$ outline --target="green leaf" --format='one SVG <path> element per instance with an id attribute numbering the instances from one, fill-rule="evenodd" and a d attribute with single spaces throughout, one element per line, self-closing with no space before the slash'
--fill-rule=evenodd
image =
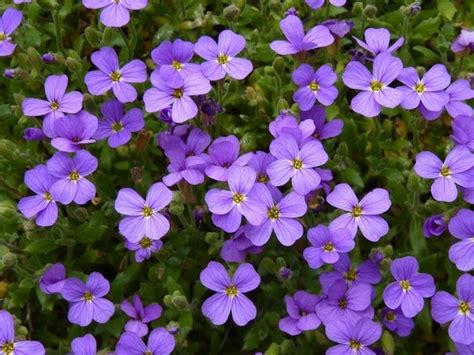
<path id="1" fill-rule="evenodd" d="M 363 188 L 364 187 L 364 183 L 358 171 L 352 168 L 347 168 L 340 173 L 341 177 L 341 180 L 346 182 L 352 185 Z"/>
<path id="2" fill-rule="evenodd" d="M 24 250 L 29 253 L 34 254 L 46 254 L 60 247 L 60 245 L 56 244 L 54 240 L 50 237 L 46 237 L 41 239 L 31 242 Z"/>
<path id="3" fill-rule="evenodd" d="M 448 0 L 438 0 L 437 3 L 437 7 L 442 16 L 446 18 L 451 21 L 457 11 L 457 10 L 455 6 L 452 1 Z"/>

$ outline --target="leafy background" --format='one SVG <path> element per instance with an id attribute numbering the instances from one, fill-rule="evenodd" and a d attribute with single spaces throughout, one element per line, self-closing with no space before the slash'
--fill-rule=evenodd
<path id="1" fill-rule="evenodd" d="M 151 1 L 145 10 L 132 13 L 133 23 L 120 31 L 98 25 L 98 12 L 86 9 L 78 0 L 43 0 L 22 6 L 24 21 L 14 37 L 19 47 L 12 58 L 0 58 L 0 69 L 17 68 L 15 80 L 0 78 L 0 304 L 18 318 L 20 334 L 43 342 L 51 354 L 68 352 L 71 339 L 89 332 L 95 334 L 101 349 L 113 349 L 126 321 L 126 316 L 118 310 L 108 325 L 93 324 L 84 329 L 67 322 L 67 303 L 56 296 L 46 296 L 39 291 L 37 281 L 44 268 L 51 263 L 64 262 L 70 276 L 83 276 L 93 271 L 100 271 L 112 284 L 109 298 L 117 304 L 124 298 L 139 292 L 145 303 L 158 302 L 164 306 L 165 313 L 152 326 L 179 325 L 176 354 L 248 353 L 260 351 L 270 354 L 322 354 L 330 344 L 320 329 L 291 338 L 278 330 L 278 320 L 285 315 L 283 296 L 299 289 L 319 293 L 318 275 L 324 270 L 310 270 L 302 258 L 302 251 L 308 243 L 303 237 L 293 247 L 285 248 L 272 239 L 262 254 L 248 258 L 262 276 L 262 285 L 250 295 L 258 307 L 257 319 L 242 329 L 231 324 L 215 328 L 200 314 L 200 304 L 210 294 L 199 282 L 199 273 L 210 260 L 218 260 L 222 241 L 230 237 L 213 227 L 208 215 L 196 227 L 192 210 L 201 208 L 207 186 L 194 187 L 191 197 L 177 193 L 170 209 L 173 221 L 172 229 L 165 238 L 165 247 L 148 262 L 137 264 L 124 246 L 117 229 L 119 217 L 112 207 L 119 188 L 132 187 L 143 193 L 166 174 L 166 160 L 154 142 L 154 135 L 167 128 L 153 115 L 146 116 L 146 127 L 128 146 L 113 150 L 102 141 L 87 148 L 100 160 L 99 168 L 93 176 L 98 191 L 96 199 L 87 205 L 62 207 L 59 220 L 53 228 L 38 228 L 33 221 L 27 221 L 15 210 L 18 199 L 28 194 L 23 178 L 25 170 L 45 161 L 55 152 L 47 142 L 27 142 L 21 137 L 25 127 L 40 126 L 41 121 L 22 116 L 21 102 L 24 97 L 43 97 L 43 80 L 50 74 L 66 73 L 70 79 L 69 90 L 77 89 L 87 93 L 82 78 L 90 67 L 90 53 L 106 44 L 119 49 L 123 63 L 133 57 L 146 60 L 151 70 L 150 51 L 163 40 L 180 38 L 194 42 L 202 35 L 216 36 L 222 29 L 229 28 L 245 36 L 248 46 L 244 54 L 254 63 L 254 72 L 244 82 L 224 81 L 221 102 L 226 111 L 217 117 L 218 125 L 210 128 L 214 136 L 232 134 L 239 136 L 244 151 L 267 150 L 271 137 L 266 128 L 281 109 L 290 107 L 296 112 L 291 100 L 294 88 L 289 74 L 299 63 L 292 57 L 278 57 L 268 48 L 271 41 L 283 37 L 277 25 L 288 8 L 295 7 L 309 28 L 327 18 L 350 19 L 355 25 L 351 33 L 361 38 L 366 27 L 386 27 L 397 38 L 405 34 L 408 41 L 398 53 L 406 66 L 429 67 L 436 63 L 445 63 L 453 77 L 469 77 L 474 67 L 473 57 L 462 59 L 450 51 L 449 46 L 462 27 L 472 27 L 474 2 L 441 0 L 423 2 L 421 12 L 414 16 L 405 16 L 407 3 L 400 1 L 368 1 L 357 4 L 350 2 L 343 8 L 325 7 L 313 12 L 303 1 L 217 1 L 207 0 Z M 423 121 L 415 111 L 385 110 L 377 119 L 366 119 L 350 111 L 348 104 L 353 94 L 339 80 L 337 85 L 340 92 L 337 102 L 327 109 L 329 118 L 340 117 L 346 122 L 342 136 L 325 143 L 336 182 L 349 182 L 360 194 L 378 186 L 390 190 L 393 206 L 386 216 L 391 226 L 390 233 L 376 245 L 360 238 L 351 256 L 354 261 L 365 260 L 373 247 L 383 247 L 388 257 L 416 255 L 423 271 L 434 275 L 438 289 L 453 291 L 459 272 L 446 256 L 453 239 L 450 235 L 426 241 L 421 230 L 424 218 L 435 213 L 451 214 L 464 203 L 442 204 L 429 199 L 429 185 L 415 175 L 412 168 L 414 157 L 420 150 L 429 150 L 443 156 L 450 147 L 450 120 L 447 115 L 434 122 Z M 378 346 L 390 354 L 438 354 L 452 349 L 446 330 L 431 321 L 428 303 L 416 320 L 417 327 L 409 338 L 392 339 L 387 333 Z M 349 35 L 327 48 L 313 51 L 307 61 L 316 66 L 330 62 L 340 77 L 350 57 L 349 51 L 355 45 Z M 318 196 L 304 220 L 307 227 L 327 222 L 336 216 L 333 209 L 324 204 L 324 196 Z M 381 291 L 390 278 L 387 258 L 383 264 L 384 281 L 377 287 L 378 295 L 373 305 L 379 309 L 383 306 Z M 98 105 L 107 98 L 86 96 L 85 109 L 96 114 Z M 54 52 L 59 58 L 55 64 L 43 64 L 39 54 Z M 294 274 L 288 281 L 279 277 L 279 269 L 288 266 Z M 361 11 L 366 5 L 375 6 L 376 14 Z M 0 10 L 12 5 L 10 1 L 0 1 Z M 141 94 L 150 83 L 137 86 Z M 129 106 L 144 108 L 141 100 Z M 216 88 L 209 95 L 218 99 Z"/>

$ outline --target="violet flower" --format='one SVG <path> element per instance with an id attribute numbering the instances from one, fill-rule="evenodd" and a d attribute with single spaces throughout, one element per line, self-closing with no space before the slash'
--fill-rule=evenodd
<path id="1" fill-rule="evenodd" d="M 288 315 L 279 321 L 279 329 L 288 334 L 294 336 L 298 335 L 305 331 L 315 330 L 320 326 L 321 322 L 315 311 L 316 306 L 320 300 L 320 296 L 313 295 L 305 291 L 298 291 L 292 296 L 286 295 L 285 298 L 286 308 Z"/>
<path id="2" fill-rule="evenodd" d="M 453 119 L 452 124 L 452 129 L 453 133 L 451 137 L 455 144 L 463 146 L 467 148 L 472 152 L 474 152 L 474 116 L 460 115 Z"/>
<path id="3" fill-rule="evenodd" d="M 303 143 L 312 140 L 311 137 L 314 133 L 316 128 L 314 120 L 302 120 L 299 124 L 295 116 L 293 116 L 288 110 L 283 110 L 269 125 L 269 130 L 274 138 L 279 138 L 281 135 L 286 134 L 290 135 L 295 138 L 297 142 L 299 147 L 301 147 Z M 306 112 L 312 112 L 312 108 L 311 110 Z M 303 111 L 299 114 L 302 115 Z"/>
<path id="4" fill-rule="evenodd" d="M 23 17 L 22 12 L 13 8 L 7 8 L 2 14 L 0 18 L 0 57 L 8 56 L 12 55 L 16 47 L 16 44 L 12 42 L 11 36 L 21 23 Z"/>
<path id="5" fill-rule="evenodd" d="M 344 126 L 344 121 L 341 119 L 334 119 L 326 123 L 326 113 L 324 107 L 319 105 L 315 105 L 309 110 L 300 112 L 300 117 L 302 122 L 309 120 L 313 121 L 315 126 L 315 130 L 313 134 L 313 137 L 319 140 L 323 140 L 336 137 L 340 135 Z"/>
<path id="6" fill-rule="evenodd" d="M 456 266 L 459 270 L 467 272 L 474 270 L 474 218 L 474 211 L 466 209 L 460 209 L 451 219 L 449 222 L 448 228 L 451 235 L 460 240 L 460 241 L 452 245 L 449 250 L 449 258 Z"/>
<path id="7" fill-rule="evenodd" d="M 175 347 L 175 338 L 164 328 L 159 327 L 153 330 L 148 337 L 147 345 L 136 333 L 126 332 L 122 334 L 116 346 L 115 353 L 117 355 L 168 355 L 172 353 Z"/>
<path id="8" fill-rule="evenodd" d="M 464 52 L 462 51 L 473 52 L 474 50 L 474 31 L 473 31 L 466 29 L 462 29 L 459 36 L 454 40 L 451 46 L 451 50 L 455 53 Z"/>
<path id="9" fill-rule="evenodd" d="M 434 215 L 427 218 L 424 223 L 423 226 L 423 233 L 426 238 L 436 237 L 442 235 L 446 230 L 448 226 L 442 214 L 437 214 L 439 215 Z"/>
<path id="10" fill-rule="evenodd" d="M 320 8 L 324 5 L 325 1 L 326 0 L 305 0 L 305 3 L 314 10 L 316 10 Z M 345 5 L 346 4 L 346 0 L 328 0 L 330 4 L 336 7 L 341 7 Z"/>
<path id="11" fill-rule="evenodd" d="M 4 310 L 0 310 L 0 351 L 2 351 L 2 354 L 9 355 L 28 355 L 32 354 L 39 355 L 45 355 L 45 349 L 41 343 L 37 341 L 15 341 L 15 327 L 14 320 L 11 314 Z"/>
<path id="12" fill-rule="evenodd" d="M 405 316 L 399 308 L 394 310 L 385 307 L 382 311 L 381 315 L 382 321 L 386 328 L 393 332 L 395 332 L 398 336 L 402 337 L 406 337 L 410 335 L 412 331 L 415 327 L 415 323 L 413 319 Z"/>
<path id="13" fill-rule="evenodd" d="M 83 149 L 84 145 L 93 143 L 96 141 L 92 139 L 98 127 L 98 121 L 97 117 L 85 111 L 80 111 L 79 113 L 62 117 L 56 120 L 55 125 L 55 137 L 51 141 L 51 145 L 60 151 L 72 153 Z"/>
<path id="14" fill-rule="evenodd" d="M 350 32 L 351 32 L 354 25 L 353 21 L 348 20 L 344 20 L 330 19 L 325 21 L 324 21 L 319 25 L 323 25 L 328 28 L 331 33 L 332 34 L 339 38 L 342 38 Z"/>
<path id="15" fill-rule="evenodd" d="M 86 334 L 85 336 L 81 337 L 77 337 L 72 340 L 71 345 L 72 355 L 96 355 L 97 353 L 97 344 L 96 340 L 92 334 Z"/>
<path id="16" fill-rule="evenodd" d="M 48 295 L 51 295 L 56 293 L 60 293 L 64 285 L 66 278 L 66 269 L 62 263 L 55 263 L 47 268 L 43 273 L 39 280 L 39 286 L 42 292 Z"/>
<path id="17" fill-rule="evenodd" d="M 263 251 L 263 247 L 255 246 L 250 239 L 247 238 L 246 234 L 246 230 L 251 225 L 247 225 L 239 228 L 234 234 L 231 239 L 225 241 L 220 252 L 220 256 L 224 261 L 229 262 L 235 262 L 240 263 L 244 262 L 247 254 L 259 254 Z"/>
<path id="18" fill-rule="evenodd" d="M 131 242 L 125 239 L 124 244 L 126 248 L 131 251 L 135 251 L 135 259 L 137 263 L 142 263 L 142 262 L 151 258 L 152 254 L 159 252 L 163 245 L 163 242 L 159 240 L 154 240 L 144 236 L 137 242 Z"/>
<path id="19" fill-rule="evenodd" d="M 157 319 L 161 316 L 162 312 L 162 308 L 159 304 L 155 303 L 150 304 L 144 308 L 142 301 L 138 295 L 134 295 L 132 298 L 132 303 L 126 300 L 122 301 L 121 306 L 121 310 L 126 314 L 132 319 L 127 322 L 125 326 L 125 331 L 134 333 L 141 337 L 145 337 L 148 333 L 148 327 L 147 323 L 149 323 Z"/>
<path id="20" fill-rule="evenodd" d="M 130 11 L 135 10 L 140 10 L 146 7 L 148 3 L 148 0 L 122 0 L 118 1 L 100 0 L 82 0 L 82 4 L 87 8 L 92 9 L 103 9 L 100 15 L 100 20 L 105 26 L 112 27 L 120 27 L 124 26 L 129 23 L 130 19 Z"/>
<path id="21" fill-rule="evenodd" d="M 383 28 L 367 28 L 364 33 L 365 42 L 355 37 L 353 37 L 359 45 L 370 53 L 375 57 L 382 53 L 387 53 L 391 54 L 397 50 L 402 46 L 404 42 L 404 38 L 400 37 L 392 46 L 389 46 L 390 42 L 390 33 L 387 29 Z"/>
<path id="22" fill-rule="evenodd" d="M 46 138 L 46 136 L 41 128 L 33 127 L 28 127 L 30 128 L 26 128 L 23 132 L 23 138 L 27 141 L 38 141 L 42 140 Z"/>

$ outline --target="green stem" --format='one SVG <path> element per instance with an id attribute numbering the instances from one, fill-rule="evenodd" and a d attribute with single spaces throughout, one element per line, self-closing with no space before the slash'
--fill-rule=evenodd
<path id="1" fill-rule="evenodd" d="M 62 39 L 61 26 L 61 21 L 59 15 L 59 10 L 52 10 L 52 14 L 55 30 L 56 43 L 58 51 L 59 51 L 65 56 L 63 57 L 67 57 L 66 51 L 64 47 Z"/>
<path id="2" fill-rule="evenodd" d="M 408 33 L 409 16 L 405 16 L 403 20 L 402 36 L 403 36 L 405 42 L 404 43 L 405 46 L 408 42 L 408 37 L 407 39 Z"/>
<path id="3" fill-rule="evenodd" d="M 129 42 L 128 38 L 122 28 L 120 28 L 120 32 L 122 39 L 124 42 L 126 46 L 127 52 L 127 57 L 129 61 L 133 58 L 133 54 L 132 49 Z"/>
<path id="4" fill-rule="evenodd" d="M 330 7 L 330 2 L 328 1 L 326 1 L 325 10 L 325 20 L 329 19 Z"/>
<path id="5" fill-rule="evenodd" d="M 184 2 L 184 0 L 179 0 L 180 8 L 181 12 L 181 16 L 182 20 L 184 20 L 186 16 L 186 10 Z"/>
<path id="6" fill-rule="evenodd" d="M 132 52 L 132 56 L 134 53 L 136 48 L 137 40 L 137 31 L 135 27 L 135 24 L 132 17 L 130 23 L 130 27 L 129 25 L 131 39 L 130 40 L 130 45 Z"/>

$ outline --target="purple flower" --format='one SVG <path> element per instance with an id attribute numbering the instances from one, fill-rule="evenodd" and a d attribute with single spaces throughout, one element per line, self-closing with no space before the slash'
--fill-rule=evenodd
<path id="1" fill-rule="evenodd" d="M 202 157 L 198 157 L 194 156 L 186 157 L 184 150 L 178 148 L 174 150 L 168 151 L 168 155 L 173 156 L 167 168 L 169 174 L 163 177 L 163 181 L 168 187 L 176 184 L 183 180 L 184 180 L 191 185 L 198 185 L 204 182 L 205 177 L 203 172 L 207 164 L 207 160 Z"/>
<path id="2" fill-rule="evenodd" d="M 273 197 L 271 193 L 265 185 L 257 183 L 253 190 L 254 197 L 264 204 L 267 212 L 261 224 L 254 226 L 250 225 L 246 230 L 246 236 L 254 244 L 258 246 L 262 246 L 266 244 L 270 238 L 273 231 L 280 243 L 285 246 L 291 246 L 303 235 L 303 227 L 297 218 L 302 216 L 306 213 L 307 207 L 304 197 L 294 192 L 287 194 L 284 198 L 280 193 L 277 198 Z"/>
<path id="3" fill-rule="evenodd" d="M 270 179 L 267 173 L 267 167 L 276 159 L 269 153 L 260 151 L 256 151 L 248 162 L 248 166 L 252 168 L 256 172 L 257 176 L 256 181 L 263 184 L 267 187 L 271 194 L 273 198 L 278 198 L 281 194 L 278 188 L 270 183 Z"/>
<path id="4" fill-rule="evenodd" d="M 115 354 L 118 355 L 168 355 L 172 353 L 175 347 L 175 338 L 164 328 L 156 328 L 149 334 L 147 345 L 136 333 L 126 332 L 122 334 L 116 346 Z"/>
<path id="5" fill-rule="evenodd" d="M 452 120 L 452 126 L 453 134 L 451 137 L 455 144 L 467 147 L 471 152 L 474 152 L 474 116 L 470 116 L 460 115 Z"/>
<path id="6" fill-rule="evenodd" d="M 85 336 L 81 337 L 74 338 L 71 343 L 71 347 L 72 353 L 74 355 L 96 355 L 97 353 L 97 344 L 96 340 L 92 334 L 86 334 Z"/>
<path id="7" fill-rule="evenodd" d="M 79 113 L 62 117 L 56 120 L 55 125 L 55 137 L 51 141 L 51 145 L 60 151 L 65 152 L 76 152 L 82 149 L 84 145 L 94 143 L 95 141 L 92 137 L 96 132 L 98 125 L 98 121 L 97 117 L 85 111 L 80 111 Z"/>
<path id="8" fill-rule="evenodd" d="M 247 263 L 240 264 L 231 279 L 223 265 L 217 262 L 211 261 L 201 273 L 200 278 L 201 283 L 207 288 L 217 293 L 206 300 L 202 305 L 202 313 L 215 325 L 221 325 L 225 323 L 231 312 L 233 321 L 239 326 L 243 326 L 256 317 L 256 307 L 244 293 L 254 290 L 259 286 L 261 280 L 260 277 L 251 264 Z"/>
<path id="9" fill-rule="evenodd" d="M 199 64 L 189 63 L 194 54 L 194 47 L 193 43 L 181 40 L 182 39 L 177 39 L 173 42 L 169 41 L 164 41 L 156 48 L 151 52 L 151 56 L 154 62 L 158 67 L 152 74 L 152 76 L 160 76 L 165 78 L 170 77 L 176 80 L 178 76 L 183 78 L 197 72 L 200 72 L 201 69 Z"/>
<path id="10" fill-rule="evenodd" d="M 183 151 L 186 157 L 195 156 L 201 156 L 202 154 L 209 145 L 211 141 L 210 135 L 206 132 L 198 128 L 192 128 L 186 138 L 184 135 L 161 133 L 157 136 L 157 142 L 164 151 L 168 158 L 172 161 L 174 154 L 170 154 L 168 152 Z"/>
<path id="11" fill-rule="evenodd" d="M 133 243 L 141 241 L 144 236 L 152 240 L 157 240 L 163 237 L 168 231 L 170 227 L 169 221 L 159 211 L 168 206 L 172 199 L 172 192 L 162 183 L 155 183 L 149 189 L 145 200 L 134 190 L 130 188 L 124 188 L 119 191 L 115 204 L 115 210 L 121 214 L 127 216 L 120 221 L 119 228 L 120 233 L 125 236 L 128 241 Z"/>
<path id="12" fill-rule="evenodd" d="M 84 327 L 90 324 L 94 320 L 99 323 L 103 324 L 107 323 L 114 313 L 114 304 L 103 297 L 110 291 L 110 284 L 99 272 L 93 272 L 88 277 L 86 283 L 77 278 L 70 278 L 66 280 L 61 291 L 62 297 L 70 303 L 68 315 L 68 320 L 72 323 Z"/>
<path id="13" fill-rule="evenodd" d="M 298 17 L 293 15 L 289 15 L 280 21 L 280 28 L 287 40 L 279 40 L 273 41 L 270 45 L 272 50 L 281 55 L 288 55 L 310 50 L 331 45 L 334 41 L 334 39 L 327 27 L 319 25 L 314 27 L 306 34 L 305 33 L 302 20 Z"/>
<path id="14" fill-rule="evenodd" d="M 459 343 L 454 343 L 455 346 L 457 351 L 456 353 L 449 353 L 449 355 L 472 355 L 474 352 L 474 343 L 470 344 L 471 345 L 466 345 Z"/>
<path id="15" fill-rule="evenodd" d="M 4 310 L 0 310 L 0 351 L 2 351 L 2 354 L 9 355 L 28 355 L 32 354 L 39 355 L 45 355 L 45 350 L 43 346 L 40 342 L 36 341 L 15 341 L 15 329 L 14 320 L 10 313 Z"/>
<path id="16" fill-rule="evenodd" d="M 126 314 L 132 319 L 127 322 L 125 326 L 125 331 L 128 332 L 134 333 L 140 337 L 142 337 L 148 334 L 148 328 L 147 324 L 157 319 L 161 316 L 162 312 L 162 308 L 158 303 L 153 303 L 145 307 L 143 305 L 142 301 L 138 295 L 134 295 L 132 298 L 132 303 L 126 300 L 121 303 L 121 310 Z"/>
<path id="17" fill-rule="evenodd" d="M 36 217 L 36 224 L 39 226 L 45 227 L 53 225 L 56 221 L 58 216 L 58 208 L 56 202 L 58 196 L 55 191 L 54 193 L 52 188 L 57 179 L 51 175 L 45 165 L 39 165 L 34 168 L 29 170 L 25 174 L 25 183 L 36 195 L 22 198 L 18 204 L 18 208 L 23 215 L 27 218 Z"/>
<path id="18" fill-rule="evenodd" d="M 212 88 L 207 78 L 199 73 L 194 73 L 183 78 L 172 76 L 167 78 L 152 76 L 151 79 L 153 87 L 145 91 L 143 100 L 145 104 L 145 108 L 147 112 L 156 112 L 167 108 L 171 105 L 171 115 L 174 122 L 181 123 L 193 118 L 198 114 L 198 107 L 191 97 L 192 96 L 207 94 Z"/>
<path id="19" fill-rule="evenodd" d="M 246 231 L 250 225 L 247 225 L 238 229 L 231 239 L 225 241 L 222 247 L 220 254 L 221 258 L 227 262 L 235 262 L 240 263 L 244 262 L 246 257 L 247 253 L 254 254 L 258 254 L 264 251 L 262 247 L 255 246 L 251 241 L 246 235 Z"/>
<path id="20" fill-rule="evenodd" d="M 305 0 L 305 3 L 314 10 L 316 10 L 320 8 L 324 5 L 325 1 L 326 0 Z M 329 0 L 329 3 L 334 6 L 337 7 L 341 7 L 345 5 L 346 4 L 346 0 Z"/>
<path id="21" fill-rule="evenodd" d="M 444 291 L 437 292 L 432 299 L 432 309 L 431 313 L 434 320 L 441 324 L 450 323 L 448 331 L 450 338 L 455 342 L 466 345 L 474 344 L 474 277 L 468 274 L 464 274 L 457 279 L 456 288 L 457 297 L 454 296 Z"/>
<path id="22" fill-rule="evenodd" d="M 383 323 L 390 331 L 394 332 L 401 337 L 406 337 L 410 335 L 415 326 L 414 320 L 405 316 L 400 309 L 392 310 L 388 308 L 384 308 L 382 311 L 381 316 Z"/>
<path id="23" fill-rule="evenodd" d="M 463 52 L 463 51 L 467 50 L 467 52 L 470 52 L 474 51 L 474 31 L 473 31 L 466 29 L 462 29 L 460 34 L 453 42 L 451 46 L 451 50 L 455 53 Z"/>
<path id="24" fill-rule="evenodd" d="M 343 37 L 351 31 L 354 25 L 353 21 L 347 20 L 341 20 L 331 19 L 323 22 L 321 24 L 328 28 L 331 33 L 339 38 Z"/>
<path id="25" fill-rule="evenodd" d="M 251 73 L 253 66 L 250 60 L 236 57 L 245 47 L 246 42 L 244 37 L 229 30 L 224 30 L 219 35 L 217 44 L 210 36 L 201 36 L 194 46 L 194 51 L 206 61 L 201 64 L 201 72 L 210 80 L 215 81 L 223 79 L 227 74 L 234 79 L 241 80 L 245 78 Z"/>
<path id="26" fill-rule="evenodd" d="M 154 240 L 144 236 L 140 240 L 136 242 L 132 242 L 125 240 L 124 244 L 127 249 L 132 251 L 136 251 L 135 258 L 136 262 L 141 263 L 145 260 L 150 259 L 153 253 L 157 253 L 162 247 L 164 243 L 159 240 Z"/>
<path id="27" fill-rule="evenodd" d="M 15 78 L 16 72 L 16 70 L 14 69 L 5 69 L 3 73 L 3 77 L 7 79 L 11 79 Z"/>
<path id="28" fill-rule="evenodd" d="M 39 280 L 39 285 L 42 292 L 49 295 L 57 293 L 61 293 L 63 287 L 66 279 L 66 269 L 62 263 L 56 263 L 47 268 L 42 275 Z"/>
<path id="29" fill-rule="evenodd" d="M 315 189 L 319 186 L 321 179 L 319 174 L 313 169 L 324 164 L 328 161 L 328 156 L 320 142 L 316 140 L 307 141 L 300 148 L 296 139 L 292 135 L 284 134 L 270 143 L 270 152 L 277 160 L 269 165 L 267 172 L 273 185 L 277 186 L 281 186 L 285 184 L 291 179 L 293 189 L 299 194 L 304 195 Z"/>
<path id="30" fill-rule="evenodd" d="M 446 92 L 450 98 L 444 107 L 451 117 L 455 118 L 461 115 L 473 116 L 473 111 L 470 105 L 467 104 L 463 101 L 474 98 L 474 90 L 472 90 L 469 81 L 462 79 L 458 79 L 446 88 Z M 443 110 L 435 111 L 431 111 L 427 109 L 424 105 L 420 105 L 420 111 L 426 119 L 431 120 L 437 118 L 442 114 Z"/>
<path id="31" fill-rule="evenodd" d="M 53 53 L 46 53 L 42 55 L 42 61 L 47 64 L 51 64 L 55 63 L 57 58 L 56 57 Z"/>
<path id="32" fill-rule="evenodd" d="M 326 113 L 323 107 L 319 105 L 315 105 L 309 110 L 300 112 L 300 115 L 302 122 L 309 120 L 313 121 L 315 128 L 314 132 L 313 137 L 319 140 L 323 140 L 336 137 L 340 135 L 342 131 L 344 125 L 344 121 L 340 119 L 334 119 L 326 123 Z"/>
<path id="33" fill-rule="evenodd" d="M 91 61 L 99 69 L 91 71 L 86 74 L 84 79 L 89 91 L 93 95 L 102 95 L 106 93 L 111 89 L 118 100 L 123 103 L 134 102 L 137 97 L 137 90 L 129 83 L 143 83 L 147 80 L 146 66 L 144 62 L 136 59 L 131 61 L 120 68 L 117 54 L 113 48 L 109 47 L 103 47 L 98 51 L 94 52 L 91 57 Z M 130 0 L 122 0 L 122 3 L 131 2 Z M 119 6 L 112 2 L 110 6 Z"/>
<path id="34" fill-rule="evenodd" d="M 314 295 L 304 291 L 298 291 L 292 296 L 285 296 L 285 300 L 288 316 L 283 318 L 279 322 L 279 329 L 288 334 L 293 336 L 298 335 L 305 331 L 314 330 L 320 326 L 321 322 L 315 311 L 316 306 L 320 300 L 319 296 Z"/>
<path id="35" fill-rule="evenodd" d="M 9 56 L 13 53 L 16 47 L 16 44 L 12 42 L 12 38 L 10 36 L 17 28 L 20 24 L 22 20 L 22 12 L 17 10 L 13 8 L 7 8 L 3 13 L 0 18 L 0 57 Z"/>
<path id="36" fill-rule="evenodd" d="M 373 66 L 373 74 L 370 73 L 366 67 L 359 62 L 355 61 L 351 61 L 348 65 L 342 77 L 344 84 L 350 88 L 362 91 L 351 100 L 351 108 L 356 112 L 367 117 L 374 117 L 380 114 L 382 107 L 393 108 L 400 104 L 403 98 L 402 92 L 400 90 L 387 86 L 391 83 L 398 77 L 403 68 L 402 61 L 388 53 L 381 53 L 375 58 Z"/>
<path id="37" fill-rule="evenodd" d="M 299 147 L 304 142 L 308 141 L 315 131 L 316 127 L 314 121 L 310 120 L 303 120 L 299 124 L 296 118 L 290 111 L 284 110 L 276 117 L 276 119 L 269 124 L 269 130 L 274 138 L 279 138 L 281 135 L 286 134 L 293 136 L 297 140 Z M 311 112 L 311 110 L 307 112 Z"/>
<path id="38" fill-rule="evenodd" d="M 435 236 L 439 236 L 443 234 L 447 228 L 447 225 L 442 214 L 437 214 L 439 215 L 434 215 L 427 218 L 424 223 L 423 226 L 423 233 L 426 238 L 430 238 Z"/>
<path id="39" fill-rule="evenodd" d="M 474 179 L 474 169 L 472 169 L 474 162 L 472 153 L 466 148 L 462 146 L 457 146 L 449 152 L 443 163 L 437 156 L 430 152 L 425 151 L 420 153 L 416 156 L 416 162 L 414 168 L 415 172 L 421 177 L 429 179 L 434 179 L 434 183 L 431 186 L 431 194 L 436 201 L 452 202 L 456 199 L 458 194 L 457 185 L 468 188 L 473 187 Z"/>
<path id="40" fill-rule="evenodd" d="M 380 325 L 368 318 L 363 318 L 354 323 L 343 319 L 334 320 L 326 326 L 326 336 L 331 340 L 339 344 L 331 347 L 326 351 L 326 355 L 340 355 L 344 354 L 359 355 L 375 355 L 375 352 L 370 349 L 369 346 L 377 341 L 382 336 L 382 329 Z"/>
<path id="41" fill-rule="evenodd" d="M 391 54 L 397 50 L 402 46 L 404 42 L 404 38 L 400 37 L 392 46 L 389 46 L 390 42 L 390 33 L 387 29 L 383 28 L 367 28 L 364 33 L 365 42 L 355 37 L 353 37 L 359 45 L 370 53 L 375 57 L 382 53 L 387 53 Z"/>
<path id="42" fill-rule="evenodd" d="M 448 226 L 450 234 L 456 238 L 462 240 L 450 246 L 449 253 L 449 257 L 459 270 L 464 271 L 470 271 L 474 270 L 474 211 L 464 209 L 460 209 L 456 214 L 449 222 L 449 226 Z"/>
<path id="43" fill-rule="evenodd" d="M 26 128 L 23 132 L 23 138 L 28 141 L 38 141 L 42 140 L 46 137 L 41 128 L 31 127 L 30 128 Z"/>
<path id="44" fill-rule="evenodd" d="M 349 253 L 355 246 L 354 238 L 348 229 L 340 229 L 334 230 L 323 225 L 319 225 L 308 230 L 308 239 L 312 245 L 306 248 L 303 253 L 304 258 L 312 269 L 316 269 L 320 267 L 325 263 L 332 264 L 336 263 L 340 257 L 340 253 Z"/>
<path id="45" fill-rule="evenodd" d="M 337 79 L 337 76 L 329 64 L 319 67 L 315 72 L 310 64 L 301 64 L 292 74 L 292 79 L 295 84 L 299 86 L 298 90 L 293 94 L 293 99 L 299 106 L 302 111 L 307 111 L 311 109 L 317 101 L 326 106 L 331 105 L 337 97 L 338 91 L 334 85 Z"/>
<path id="46" fill-rule="evenodd" d="M 130 20 L 130 10 L 139 10 L 144 8 L 148 5 L 148 0 L 122 0 L 118 1 L 102 0 L 82 0 L 82 4 L 87 8 L 92 9 L 103 9 L 100 15 L 100 20 L 105 26 L 112 27 L 121 27 L 126 25 Z"/>
<path id="47" fill-rule="evenodd" d="M 96 170 L 98 166 L 98 162 L 96 158 L 87 151 L 81 150 L 76 153 L 71 158 L 67 153 L 61 152 L 56 152 L 53 156 L 47 163 L 47 167 L 50 174 L 58 180 L 51 185 L 51 195 L 58 201 L 64 204 L 68 204 L 74 202 L 81 205 L 86 203 L 95 197 L 96 191 L 94 184 L 85 178 Z"/>
<path id="48" fill-rule="evenodd" d="M 74 91 L 66 93 L 66 91 L 68 84 L 68 77 L 65 75 L 50 75 L 46 80 L 44 86 L 47 100 L 43 100 L 34 98 L 27 98 L 23 100 L 22 107 L 24 115 L 29 116 L 44 116 L 43 126 L 43 130 L 47 137 L 53 138 L 56 136 L 55 131 L 55 123 L 57 119 L 64 116 L 64 114 L 74 114 L 78 112 L 82 109 L 83 100 L 83 96 L 80 92 Z"/>
<path id="49" fill-rule="evenodd" d="M 330 228 L 337 229 L 344 228 L 348 228 L 354 238 L 359 227 L 363 236 L 370 241 L 375 242 L 388 233 L 389 228 L 387 222 L 379 215 L 389 210 L 391 203 L 387 190 L 378 188 L 373 190 L 367 194 L 359 201 L 352 189 L 348 184 L 338 184 L 331 193 L 327 196 L 326 201 L 332 206 L 347 212 L 333 220 L 330 224 Z"/>
<path id="50" fill-rule="evenodd" d="M 113 148 L 123 145 L 129 142 L 132 136 L 132 132 L 137 132 L 144 128 L 145 124 L 142 111 L 138 108 L 134 108 L 125 113 L 123 104 L 116 99 L 112 99 L 102 104 L 100 109 L 104 119 L 99 121 L 97 130 L 94 135 L 94 138 L 100 140 L 108 138 L 108 145 Z"/>
<path id="51" fill-rule="evenodd" d="M 390 267 L 391 272 L 396 281 L 391 283 L 384 289 L 383 296 L 384 301 L 388 308 L 393 309 L 401 308 L 402 313 L 407 317 L 411 318 L 417 315 L 424 308 L 424 302 L 423 298 L 428 298 L 433 296 L 435 292 L 435 286 L 433 277 L 425 273 L 418 273 L 418 263 L 416 259 L 410 256 L 399 258 L 394 260 Z"/>

